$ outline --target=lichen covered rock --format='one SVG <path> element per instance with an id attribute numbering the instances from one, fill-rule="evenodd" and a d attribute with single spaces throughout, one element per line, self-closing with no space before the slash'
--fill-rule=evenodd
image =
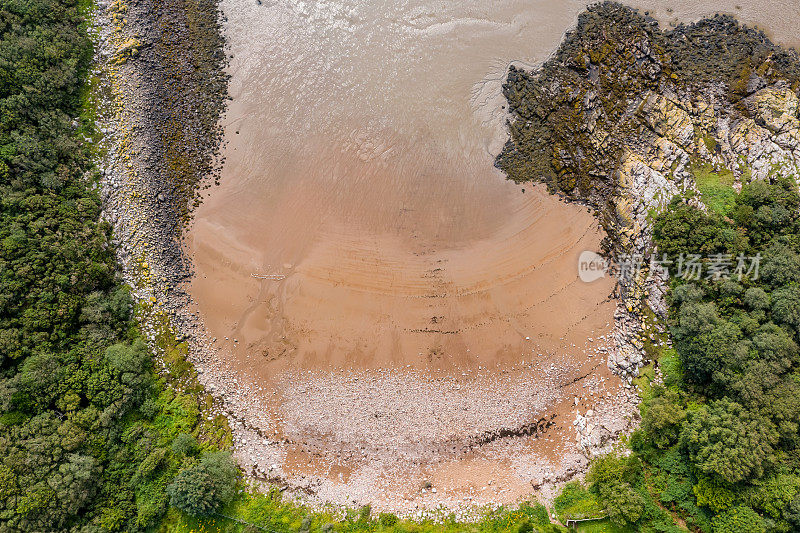
<path id="1" fill-rule="evenodd" d="M 733 174 L 736 187 L 748 179 L 769 179 L 777 175 L 797 177 L 800 160 L 800 128 L 799 109 L 800 65 L 796 52 L 773 45 L 762 32 L 740 25 L 733 17 L 720 15 L 662 32 L 656 21 L 620 4 L 605 2 L 587 8 L 555 54 L 533 72 L 510 67 L 503 91 L 508 101 L 510 138 L 495 164 L 516 182 L 544 181 L 552 191 L 591 206 L 607 232 L 606 250 L 612 259 L 638 254 L 643 258 L 643 271 L 619 283 L 621 302 L 617 322 L 617 351 L 609 357 L 609 366 L 620 373 L 636 375 L 642 360 L 640 319 L 644 305 L 663 316 L 663 273 L 653 276 L 647 266 L 652 251 L 652 214 L 666 208 L 673 197 L 680 194 L 703 210 L 693 170 L 701 166 Z"/>

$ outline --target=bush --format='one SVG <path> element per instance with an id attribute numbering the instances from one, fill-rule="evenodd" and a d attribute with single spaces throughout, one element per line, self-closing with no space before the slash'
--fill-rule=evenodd
<path id="1" fill-rule="evenodd" d="M 385 513 L 383 512 L 379 514 L 379 521 L 381 525 L 389 527 L 394 526 L 398 521 L 398 517 L 391 513 Z"/>
<path id="2" fill-rule="evenodd" d="M 173 453 L 179 456 L 193 456 L 197 451 L 198 447 L 198 443 L 196 439 L 188 433 L 182 432 L 176 436 L 171 446 Z"/>
<path id="3" fill-rule="evenodd" d="M 234 497 L 238 470 L 230 454 L 226 452 L 211 452 L 203 455 L 200 462 L 182 470 L 171 484 L 166 488 L 170 500 L 170 504 L 183 511 L 196 516 L 207 516 L 213 514 Z"/>
<path id="4" fill-rule="evenodd" d="M 730 507 L 736 499 L 736 494 L 726 485 L 706 476 L 701 476 L 697 484 L 694 485 L 693 491 L 697 499 L 697 505 L 707 507 L 716 513 Z"/>

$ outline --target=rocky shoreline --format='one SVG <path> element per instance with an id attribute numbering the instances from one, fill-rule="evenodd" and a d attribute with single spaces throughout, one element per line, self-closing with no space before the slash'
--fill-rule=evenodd
<path id="1" fill-rule="evenodd" d="M 565 199 L 590 205 L 607 233 L 605 254 L 617 264 L 637 258 L 643 262 L 641 271 L 620 279 L 614 350 L 609 357 L 609 368 L 631 382 L 645 362 L 644 343 L 653 337 L 643 318 L 650 311 L 660 319 L 666 318 L 665 273 L 657 264 L 650 268 L 650 261 L 655 258 L 652 239 L 653 213 L 663 210 L 676 194 L 705 209 L 695 178 L 696 169 L 704 165 L 716 172 L 730 172 L 735 187 L 750 179 L 769 179 L 774 173 L 797 178 L 800 161 L 800 132 L 798 120 L 798 86 L 800 82 L 800 61 L 796 52 L 778 47 L 759 31 L 741 25 L 732 17 L 722 15 L 663 31 L 654 19 L 612 1 L 593 5 L 580 16 L 575 30 L 568 32 L 557 52 L 536 70 L 526 71 L 511 67 L 503 89 L 509 105 L 511 138 L 495 162 L 515 182 L 540 181 Z"/>
<path id="2" fill-rule="evenodd" d="M 608 233 L 607 252 L 613 259 L 634 252 L 648 258 L 652 250 L 650 210 L 664 208 L 673 194 L 697 192 L 691 166 L 699 162 L 730 170 L 739 182 L 748 177 L 765 179 L 776 169 L 796 175 L 800 155 L 796 57 L 772 45 L 762 34 L 741 27 L 729 17 L 718 17 L 663 33 L 652 20 L 618 4 L 604 3 L 589 8 L 558 50 L 540 69 L 529 72 L 511 67 L 504 90 L 509 103 L 511 138 L 496 164 L 516 181 L 543 181 L 565 198 L 590 204 Z M 204 416 L 226 415 L 232 429 L 237 457 L 253 479 L 280 485 L 294 494 L 323 505 L 326 498 L 311 481 L 290 484 L 271 464 L 282 452 L 258 427 L 268 409 L 250 402 L 250 392 L 257 384 L 242 383 L 220 360 L 183 286 L 192 274 L 181 239 L 200 191 L 212 184 L 219 168 L 220 124 L 226 97 L 225 55 L 217 6 L 212 0 L 190 4 L 119 1 L 98 3 L 95 15 L 102 94 L 107 104 L 99 122 L 105 136 L 101 186 L 106 218 L 112 223 L 124 274 L 138 301 L 150 310 L 143 316 L 143 329 L 154 343 L 158 319 L 167 317 L 177 338 L 189 340 L 189 360 L 195 365 L 199 380 L 217 400 Z M 572 461 L 557 472 L 536 472 L 534 488 L 546 497 L 553 494 L 556 485 L 581 474 L 591 456 L 609 450 L 618 436 L 635 426 L 637 396 L 632 380 L 645 362 L 644 343 L 654 334 L 644 319 L 646 308 L 662 319 L 665 315 L 663 275 L 645 270 L 621 287 L 613 337 L 602 352 L 608 355 L 608 366 L 627 381 L 615 394 L 616 407 L 602 410 L 575 411 L 576 448 Z M 719 67 L 706 65 L 702 57 L 716 50 L 722 59 Z M 747 60 L 750 70 L 738 68 Z M 471 503 L 456 504 L 468 510 Z"/>
<path id="3" fill-rule="evenodd" d="M 224 43 L 221 36 L 219 13 L 215 1 L 207 0 L 192 3 L 112 0 L 96 2 L 90 30 L 95 42 L 94 94 L 97 110 L 96 126 L 101 136 L 97 165 L 101 172 L 100 186 L 104 217 L 113 227 L 114 243 L 123 275 L 138 305 L 141 328 L 157 358 L 156 365 L 166 372 L 164 347 L 158 341 L 162 338 L 188 342 L 190 360 L 199 361 L 207 358 L 197 341 L 204 330 L 188 309 L 189 297 L 184 288 L 193 270 L 183 248 L 183 232 L 201 195 L 216 179 L 222 162 L 219 151 L 222 140 L 220 121 L 227 100 Z M 197 397 L 198 405 L 208 422 L 223 413 L 219 396 L 210 409 L 206 398 Z"/>
<path id="4" fill-rule="evenodd" d="M 181 238 L 182 230 L 199 198 L 199 192 L 208 186 L 222 162 L 218 157 L 222 134 L 219 122 L 226 101 L 225 55 L 218 25 L 216 4 L 211 1 L 185 3 L 116 0 L 98 3 L 95 15 L 98 45 L 96 51 L 103 87 L 99 90 L 106 97 L 99 128 L 105 134 L 102 190 L 106 216 L 113 225 L 122 263 L 140 299 L 154 299 L 169 310 L 185 306 L 186 297 L 179 285 L 190 277 L 191 267 L 182 251 Z"/>

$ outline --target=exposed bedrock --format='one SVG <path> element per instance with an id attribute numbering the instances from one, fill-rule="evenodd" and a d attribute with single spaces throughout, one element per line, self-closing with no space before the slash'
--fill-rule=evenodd
<path id="1" fill-rule="evenodd" d="M 191 267 L 181 248 L 181 232 L 200 193 L 220 165 L 217 154 L 221 139 L 219 121 L 227 95 L 223 42 L 218 26 L 218 10 L 213 0 L 155 2 L 148 0 L 98 1 L 95 13 L 97 63 L 100 67 L 98 92 L 102 99 L 98 123 L 105 137 L 102 143 L 104 150 L 102 189 L 106 216 L 114 226 L 119 253 L 127 277 L 140 299 L 159 303 L 168 309 L 177 309 L 185 305 L 186 297 L 179 285 L 190 275 Z"/>
<path id="2" fill-rule="evenodd" d="M 641 255 L 644 267 L 638 275 L 619 281 L 621 303 L 616 314 L 616 352 L 609 355 L 609 368 L 622 375 L 635 376 L 643 362 L 643 311 L 647 306 L 658 316 L 665 316 L 663 272 L 648 268 L 652 252 L 652 214 L 665 208 L 674 196 L 683 195 L 705 209 L 697 194 L 694 172 L 700 165 L 733 174 L 735 188 L 748 180 L 787 176 L 797 178 L 800 159 L 800 122 L 798 118 L 798 91 L 800 68 L 797 53 L 774 45 L 760 32 L 741 25 L 732 17 L 720 15 L 663 32 L 654 20 L 617 3 L 608 2 L 589 7 L 552 57 L 536 70 L 526 71 L 511 67 L 503 89 L 509 105 L 511 138 L 495 162 L 513 181 L 543 181 L 556 193 L 591 206 L 607 232 L 606 251 L 613 260 Z"/>

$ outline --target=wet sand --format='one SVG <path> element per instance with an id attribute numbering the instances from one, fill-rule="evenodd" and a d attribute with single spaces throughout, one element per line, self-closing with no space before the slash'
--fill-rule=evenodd
<path id="1" fill-rule="evenodd" d="M 532 66 L 546 58 L 586 4 L 582 2 L 386 2 L 350 3 L 225 0 L 226 32 L 231 54 L 231 103 L 225 120 L 226 140 L 222 178 L 198 210 L 187 242 L 196 269 L 190 291 L 223 363 L 252 394 L 252 424 L 270 438 L 239 456 L 298 486 L 311 483 L 319 499 L 343 503 L 377 501 L 390 508 L 468 501 L 473 503 L 508 502 L 529 494 L 536 482 L 576 458 L 574 412 L 591 409 L 612 414 L 619 401 L 619 380 L 608 373 L 604 353 L 613 324 L 612 281 L 580 282 L 576 259 L 583 250 L 598 250 L 602 234 L 586 208 L 562 203 L 539 186 L 509 184 L 492 164 L 506 137 L 500 84 L 509 62 Z M 748 23 L 771 21 L 770 13 L 800 17 L 791 1 L 737 8 L 730 2 L 634 2 L 662 20 L 690 20 L 719 11 L 734 13 Z M 789 27 L 771 33 L 778 42 L 795 44 Z M 421 493 L 423 479 L 448 489 Z M 549 422 L 530 435 L 523 430 L 543 418 Z"/>
<path id="2" fill-rule="evenodd" d="M 455 184 L 426 188 L 422 183 L 412 184 L 430 195 L 408 199 L 382 176 L 372 176 L 361 186 L 347 184 L 342 191 L 301 186 L 298 200 L 286 199 L 275 217 L 263 214 L 255 201 L 254 212 L 241 203 L 235 211 L 222 207 L 223 225 L 199 217 L 194 230 L 196 276 L 192 291 L 220 345 L 263 370 L 265 378 L 284 366 L 381 368 L 387 365 L 437 369 L 516 361 L 522 352 L 553 353 L 563 344 L 581 341 L 609 322 L 613 306 L 608 298 L 614 287 L 606 281 L 585 285 L 577 278 L 577 260 L 581 250 L 598 248 L 600 235 L 593 218 L 581 207 L 564 205 L 537 186 L 524 194 L 502 182 L 496 186 L 517 193 L 504 198 L 472 197 Z M 336 204 L 344 213 L 319 211 Z"/>

